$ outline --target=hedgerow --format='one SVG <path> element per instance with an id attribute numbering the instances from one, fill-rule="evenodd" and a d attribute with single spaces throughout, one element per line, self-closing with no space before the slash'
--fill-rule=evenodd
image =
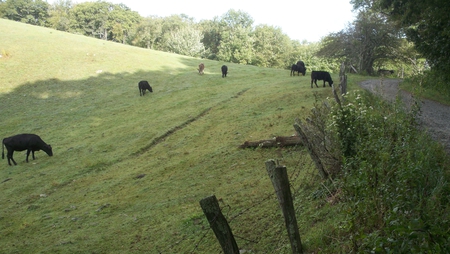
<path id="1" fill-rule="evenodd" d="M 335 234 L 342 237 L 336 241 L 346 242 L 339 251 L 387 253 L 448 253 L 450 249 L 450 217 L 448 171 L 449 166 L 447 156 L 441 145 L 432 140 L 420 126 L 417 121 L 420 108 L 414 103 L 406 107 L 398 98 L 394 103 L 384 101 L 375 95 L 360 91 L 344 95 L 339 103 L 330 100 L 322 105 L 315 105 L 314 118 L 322 117 L 326 123 L 327 151 L 338 151 L 340 167 L 338 171 L 334 170 L 327 181 L 334 193 L 339 195 L 340 211 L 345 219 Z M 311 121 L 312 126 L 317 121 Z"/>

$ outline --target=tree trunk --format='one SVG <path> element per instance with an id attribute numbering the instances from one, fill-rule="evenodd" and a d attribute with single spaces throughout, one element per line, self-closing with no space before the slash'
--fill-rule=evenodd
<path id="1" fill-rule="evenodd" d="M 299 136 L 279 136 L 269 140 L 249 141 L 245 141 L 241 146 L 240 144 L 239 148 L 243 148 L 254 147 L 252 148 L 260 147 L 264 148 L 275 147 L 281 147 L 292 146 L 303 145 Z"/>

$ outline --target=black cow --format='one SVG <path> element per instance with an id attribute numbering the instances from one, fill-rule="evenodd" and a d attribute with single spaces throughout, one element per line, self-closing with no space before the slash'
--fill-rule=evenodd
<path id="1" fill-rule="evenodd" d="M 377 71 L 379 75 L 389 75 L 394 73 L 394 70 L 379 69 L 378 71 Z"/>
<path id="2" fill-rule="evenodd" d="M 143 80 L 144 81 L 140 81 L 138 84 L 140 95 L 140 96 L 144 96 L 145 94 L 145 90 L 148 90 L 149 92 L 153 92 L 151 87 L 148 82 Z"/>
<path id="3" fill-rule="evenodd" d="M 295 72 L 298 72 L 298 76 L 299 76 L 301 72 L 303 76 L 305 76 L 306 70 L 306 69 L 305 65 L 303 61 L 298 61 L 297 64 L 293 64 L 291 67 L 291 71 L 290 76 L 296 75 L 295 74 Z"/>
<path id="4" fill-rule="evenodd" d="M 16 166 L 17 164 L 13 158 L 14 151 L 22 151 L 27 150 L 26 161 L 27 163 L 30 152 L 32 152 L 32 157 L 34 161 L 35 157 L 34 152 L 37 151 L 42 150 L 48 154 L 49 156 L 53 156 L 52 148 L 51 145 L 45 143 L 38 135 L 32 134 L 21 134 L 13 136 L 6 138 L 4 138 L 2 144 L 2 159 L 4 159 L 4 146 L 7 150 L 7 155 L 8 163 L 11 167 L 11 160 Z"/>
<path id="5" fill-rule="evenodd" d="M 311 88 L 313 88 L 313 81 L 315 84 L 317 88 L 317 80 L 323 80 L 323 87 L 325 87 L 325 82 L 328 82 L 330 87 L 333 83 L 332 79 L 329 72 L 323 71 L 312 71 L 311 74 Z"/>
<path id="6" fill-rule="evenodd" d="M 225 65 L 224 65 L 221 67 L 222 75 L 223 78 L 227 76 L 228 67 Z"/>

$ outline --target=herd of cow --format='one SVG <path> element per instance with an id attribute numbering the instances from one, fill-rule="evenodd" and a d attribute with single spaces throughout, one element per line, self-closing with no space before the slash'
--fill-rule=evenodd
<path id="1" fill-rule="evenodd" d="M 11 167 L 11 160 L 16 166 L 17 164 L 13 157 L 14 151 L 22 151 L 27 150 L 26 159 L 27 163 L 31 152 L 34 161 L 35 157 L 34 152 L 41 150 L 45 152 L 50 156 L 53 156 L 52 147 L 44 142 L 38 135 L 32 134 L 21 134 L 2 139 L 2 159 L 4 159 L 4 149 L 6 146 L 8 163 Z M 327 81 L 330 87 L 333 83 L 329 72 L 324 71 L 311 71 L 311 88 L 313 88 L 313 82 L 318 88 L 317 80 L 323 80 L 323 86 L 324 88 Z M 304 62 L 298 60 L 297 64 L 292 65 L 291 70 L 291 76 L 295 75 L 296 71 L 299 77 L 300 73 L 305 77 L 306 69 Z M 138 85 L 140 96 L 144 96 L 146 91 L 153 92 L 153 90 L 148 81 L 143 80 L 138 83 Z M 228 70 L 228 66 L 224 65 L 221 68 L 223 78 L 227 77 Z M 204 74 L 205 65 L 201 63 L 198 69 L 199 74 Z"/>
<path id="2" fill-rule="evenodd" d="M 311 71 L 311 88 L 313 88 L 313 82 L 318 88 L 317 80 L 323 80 L 323 86 L 324 88 L 327 81 L 330 87 L 333 83 L 331 76 L 328 72 L 324 71 Z M 303 61 L 299 61 L 291 66 L 291 71 L 290 75 L 295 77 L 295 71 L 299 77 L 300 73 L 305 77 L 306 72 L 306 68 Z M 140 91 L 140 96 L 144 96 L 146 91 L 153 92 L 152 88 L 148 82 L 148 81 L 143 80 L 138 83 L 139 93 Z M 225 65 L 221 66 L 222 78 L 226 78 L 228 71 L 228 67 Z M 205 68 L 204 63 L 200 63 L 198 67 L 198 73 L 203 76 Z"/>
<path id="3" fill-rule="evenodd" d="M 3 139 L 2 146 L 2 159 L 4 159 L 4 148 L 6 147 L 7 151 L 7 155 L 8 163 L 11 167 L 11 160 L 16 166 L 17 164 L 13 157 L 14 151 L 22 151 L 27 150 L 26 161 L 28 163 L 29 154 L 32 153 L 33 161 L 35 158 L 34 152 L 37 151 L 42 150 L 48 154 L 49 156 L 53 156 L 52 147 L 44 142 L 38 135 L 32 134 L 20 134 Z M 333 82 L 329 73 L 324 71 L 311 71 L 311 89 L 313 86 L 313 81 L 317 88 L 317 80 L 324 80 L 323 86 L 325 87 L 325 82 L 328 82 L 330 86 L 334 83 Z M 297 64 L 292 65 L 291 70 L 291 76 L 295 74 L 296 71 L 299 76 L 301 72 L 305 77 L 306 69 L 304 62 L 298 60 Z M 143 80 L 138 83 L 138 85 L 140 96 L 144 96 L 146 91 L 153 92 L 153 90 L 148 81 Z M 227 76 L 228 71 L 228 67 L 224 64 L 221 68 L 223 79 Z M 199 74 L 204 74 L 205 65 L 201 63 L 198 69 Z"/>

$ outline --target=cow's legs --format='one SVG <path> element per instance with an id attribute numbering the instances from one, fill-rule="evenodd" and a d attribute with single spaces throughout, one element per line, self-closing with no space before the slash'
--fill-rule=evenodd
<path id="1" fill-rule="evenodd" d="M 29 155 L 31 151 L 30 149 L 27 149 L 26 161 L 28 164 L 29 159 L 28 161 Z"/>
<path id="2" fill-rule="evenodd" d="M 30 152 L 31 152 L 33 160 L 35 160 L 35 157 L 34 150 L 28 149 L 27 151 L 26 162 L 30 161 L 28 160 Z"/>
<path id="3" fill-rule="evenodd" d="M 11 167 L 11 162 L 9 161 L 11 161 L 15 164 L 13 165 L 17 165 L 17 164 L 13 158 L 13 156 L 14 150 L 10 151 L 12 152 L 8 151 L 7 155 L 8 163 Z"/>
<path id="4" fill-rule="evenodd" d="M 314 79 L 314 83 L 318 89 L 317 80 L 318 79 Z M 312 85 L 311 86 L 312 88 Z"/>

